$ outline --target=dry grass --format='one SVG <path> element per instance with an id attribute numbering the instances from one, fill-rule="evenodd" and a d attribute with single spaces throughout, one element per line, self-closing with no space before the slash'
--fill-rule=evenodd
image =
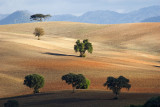
<path id="1" fill-rule="evenodd" d="M 61 76 L 67 73 L 71 72 L 76 73 L 80 73 L 84 74 L 87 78 L 91 80 L 91 84 L 90 89 L 106 90 L 103 84 L 108 76 L 113 76 L 117 77 L 122 75 L 130 79 L 132 86 L 130 92 L 145 93 L 160 93 L 160 74 L 159 69 L 160 63 L 159 50 L 158 48 L 160 44 L 159 39 L 160 41 L 160 23 L 123 24 L 115 25 L 102 25 L 88 24 L 65 22 L 45 22 L 41 23 L 24 24 L 14 25 L 6 25 L 0 26 L 0 66 L 1 64 L 0 73 L 1 86 L 0 93 L 1 93 L 0 98 L 9 96 L 22 95 L 27 93 L 31 93 L 33 91 L 22 85 L 24 76 L 33 73 L 38 73 L 44 76 L 46 81 L 46 85 L 42 90 L 42 92 L 46 92 L 56 90 L 73 89 L 67 85 L 61 80 Z M 80 54 L 73 52 L 73 46 L 77 38 L 83 39 L 88 38 L 93 44 L 94 50 L 92 55 L 87 54 L 87 58 L 76 57 Z M 40 41 L 37 40 L 32 33 L 33 33 L 35 27 L 41 27 L 45 29 L 46 35 L 43 36 Z"/>

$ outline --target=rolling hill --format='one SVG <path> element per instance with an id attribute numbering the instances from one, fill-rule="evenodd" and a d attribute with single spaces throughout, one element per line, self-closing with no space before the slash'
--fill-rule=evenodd
<path id="1" fill-rule="evenodd" d="M 91 24 L 72 22 L 46 22 L 38 23 L 15 24 L 13 25 L 0 25 L 0 43 L 1 41 L 0 50 L 0 78 L 1 82 L 0 87 L 1 87 L 0 92 L 1 93 L 0 98 L 22 95 L 31 94 L 33 90 L 23 85 L 24 77 L 29 74 L 36 73 L 44 76 L 45 80 L 45 86 L 41 90 L 42 93 L 46 93 L 51 92 L 58 90 L 70 90 L 73 88 L 62 81 L 61 76 L 70 72 L 75 73 L 80 73 L 84 74 L 87 78 L 91 80 L 90 93 L 94 90 L 96 91 L 95 96 L 99 96 L 98 92 L 106 90 L 103 84 L 108 76 L 112 76 L 117 77 L 122 75 L 130 79 L 132 86 L 131 90 L 127 94 L 128 97 L 130 94 L 149 93 L 144 95 L 149 96 L 144 98 L 135 96 L 136 104 L 141 104 L 148 98 L 152 96 L 159 95 L 160 85 L 160 74 L 159 70 L 160 64 L 160 56 L 159 42 L 160 38 L 159 33 L 160 35 L 160 23 L 151 23 L 117 24 L 109 25 Z M 93 44 L 94 49 L 93 54 L 87 54 L 86 58 L 76 57 L 80 54 L 74 52 L 73 47 L 77 39 L 85 39 L 88 38 Z M 38 96 L 33 96 L 24 97 L 23 104 L 34 104 L 38 106 L 38 102 L 42 102 L 42 100 L 46 100 L 46 105 L 51 103 L 53 99 L 41 99 L 42 97 L 36 101 L 31 100 L 27 100 L 24 98 L 34 98 Z M 33 35 L 33 31 L 35 27 L 42 27 L 46 31 L 45 35 L 39 40 Z M 62 92 L 64 101 L 69 101 L 76 96 L 71 96 L 65 92 Z M 88 97 L 85 99 L 91 99 L 91 102 L 98 100 L 96 99 L 92 99 L 95 95 L 91 94 L 87 94 Z M 59 91 L 57 94 L 46 94 L 52 96 L 47 98 L 49 98 L 58 96 Z M 123 100 L 130 98 L 122 95 Z M 112 98 L 111 94 L 109 93 L 107 98 Z M 87 95 L 82 91 L 83 95 L 81 97 Z M 122 92 L 126 92 L 126 90 L 122 90 Z M 4 102 L 3 98 L 0 102 Z M 131 103 L 133 101 L 133 99 L 130 99 Z M 106 104 L 104 100 L 101 102 Z M 79 100 L 76 100 L 76 105 Z M 84 100 L 82 97 L 80 101 Z M 66 97 L 71 99 L 65 99 Z M 60 99 L 63 103 L 63 99 Z M 101 93 L 104 95 L 105 92 Z M 140 98 L 141 100 L 136 99 Z"/>

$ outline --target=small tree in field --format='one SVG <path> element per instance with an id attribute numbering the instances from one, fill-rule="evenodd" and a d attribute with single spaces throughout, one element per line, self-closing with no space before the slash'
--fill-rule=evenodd
<path id="1" fill-rule="evenodd" d="M 47 18 L 51 17 L 51 15 L 47 14 L 49 15 L 37 14 L 33 14 L 35 15 L 31 15 L 30 18 L 31 20 L 40 21 L 41 21 L 41 22 Z"/>
<path id="2" fill-rule="evenodd" d="M 62 76 L 62 80 L 65 80 L 67 84 L 69 84 L 70 85 L 71 84 L 73 89 L 73 94 L 75 92 L 75 87 L 76 89 L 80 89 L 80 88 L 85 85 L 85 87 L 87 87 L 88 88 L 88 86 L 86 86 L 86 84 L 83 83 L 86 83 L 86 78 L 82 74 L 78 74 L 78 75 L 77 74 L 70 73 L 63 76 Z M 79 85 L 82 84 L 82 85 Z M 83 84 L 84 84 L 84 85 Z M 81 86 L 81 87 L 80 86 Z"/>
<path id="3" fill-rule="evenodd" d="M 115 95 L 116 95 L 115 98 L 116 99 L 118 99 L 118 95 L 120 94 L 120 90 L 123 88 L 125 88 L 129 90 L 131 87 L 131 85 L 129 83 L 129 79 L 126 78 L 122 76 L 117 77 L 119 78 L 109 77 L 108 76 L 106 83 L 105 81 L 104 86 L 106 86 L 111 90 L 112 90 Z"/>
<path id="4" fill-rule="evenodd" d="M 85 57 L 85 52 L 88 51 L 88 53 L 92 53 L 93 51 L 93 49 L 92 44 L 87 40 L 89 39 L 85 39 L 85 40 L 82 41 L 84 42 L 80 42 L 80 40 L 78 40 L 76 41 L 76 45 L 74 45 L 74 48 L 75 52 L 80 52 L 80 57 Z"/>
<path id="5" fill-rule="evenodd" d="M 45 34 L 43 28 L 35 28 L 34 33 L 32 33 L 36 36 L 38 36 L 38 40 L 40 40 L 40 36 L 43 36 Z"/>
<path id="6" fill-rule="evenodd" d="M 39 89 L 43 87 L 44 85 L 44 77 L 40 75 L 36 74 L 31 74 L 26 76 L 24 81 L 24 85 L 28 86 L 29 88 L 33 88 L 34 89 L 34 93 L 39 93 Z"/>

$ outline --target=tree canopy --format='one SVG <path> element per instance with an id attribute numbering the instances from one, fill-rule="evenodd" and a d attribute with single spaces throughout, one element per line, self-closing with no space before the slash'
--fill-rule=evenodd
<path id="1" fill-rule="evenodd" d="M 62 76 L 62 80 L 65 80 L 68 85 L 70 85 L 71 83 L 73 90 L 73 92 L 75 92 L 75 88 L 78 89 L 87 89 L 89 84 L 91 83 L 89 82 L 91 81 L 87 80 L 86 79 L 82 74 L 78 74 L 70 73 L 69 74 L 65 74 L 67 75 Z"/>
<path id="2" fill-rule="evenodd" d="M 129 90 L 131 88 L 131 84 L 129 84 L 129 79 L 126 78 L 122 76 L 117 77 L 119 78 L 109 77 L 108 76 L 107 80 L 104 84 L 104 86 L 108 86 L 106 87 L 113 91 L 114 94 L 116 94 L 116 97 L 114 98 L 118 99 L 118 95 L 120 94 L 120 90 L 123 88 L 125 88 Z"/>
<path id="3" fill-rule="evenodd" d="M 25 76 L 24 85 L 28 86 L 30 88 L 34 88 L 34 93 L 39 93 L 39 89 L 43 87 L 44 85 L 44 77 L 40 75 L 36 74 L 32 74 Z"/>
<path id="4" fill-rule="evenodd" d="M 30 18 L 32 20 L 38 21 L 42 21 L 46 19 L 47 18 L 51 17 L 51 15 L 47 14 L 48 15 L 38 14 L 33 14 L 35 15 L 31 15 Z"/>
<path id="5" fill-rule="evenodd" d="M 44 28 L 40 28 L 39 27 L 35 28 L 33 35 L 34 34 L 36 36 L 38 36 L 38 40 L 40 40 L 40 36 L 43 36 L 45 33 L 43 29 Z"/>
<path id="6" fill-rule="evenodd" d="M 86 40 L 83 40 L 83 42 L 79 42 L 81 41 L 79 40 L 76 41 L 76 45 L 74 45 L 74 48 L 75 52 L 80 52 L 80 57 L 85 57 L 85 52 L 88 51 L 88 53 L 92 53 L 93 51 L 92 43 L 89 42 L 88 39 L 84 39 Z"/>

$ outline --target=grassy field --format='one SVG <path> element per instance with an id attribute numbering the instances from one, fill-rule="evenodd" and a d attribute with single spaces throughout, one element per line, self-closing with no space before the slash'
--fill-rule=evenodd
<path id="1" fill-rule="evenodd" d="M 135 97 L 131 97 L 130 102 L 136 103 L 142 103 L 148 98 L 152 96 L 158 95 L 160 92 L 160 56 L 159 51 L 160 41 L 160 23 L 143 23 L 127 24 L 105 25 L 88 24 L 68 22 L 44 22 L 40 23 L 21 24 L 13 25 L 0 25 L 0 32 L 0 79 L 1 82 L 0 87 L 0 98 L 31 94 L 32 90 L 23 85 L 24 77 L 29 74 L 36 73 L 43 75 L 45 78 L 45 86 L 40 90 L 45 93 L 60 90 L 71 90 L 73 87 L 66 85 L 64 81 L 61 80 L 61 76 L 68 73 L 80 73 L 84 74 L 87 78 L 91 80 L 91 85 L 89 89 L 92 91 L 87 92 L 88 99 L 91 99 L 91 102 L 96 105 L 95 103 L 99 104 L 94 97 L 99 95 L 103 101 L 99 101 L 104 103 L 106 102 L 104 97 L 101 97 L 105 92 L 101 92 L 107 89 L 102 86 L 108 76 L 112 76 L 117 77 L 122 75 L 129 79 L 131 83 L 132 87 L 129 92 L 124 95 L 128 96 L 135 95 Z M 80 54 L 74 52 L 73 47 L 77 39 L 85 39 L 88 38 L 93 44 L 94 49 L 93 54 L 87 54 L 86 58 L 76 57 Z M 54 92 L 58 94 L 53 94 L 49 95 L 51 99 L 48 102 L 51 100 L 55 100 L 57 95 L 58 96 L 68 100 L 69 103 L 66 104 L 71 104 L 69 98 L 71 99 L 75 97 L 74 95 L 70 97 L 70 93 L 61 91 L 59 92 Z M 43 27 L 46 33 L 39 41 L 35 36 L 34 38 L 33 32 L 35 27 Z M 27 97 L 23 96 L 22 99 L 22 104 L 27 104 L 26 99 L 39 96 L 31 96 Z M 79 94 L 82 99 L 80 103 L 76 100 L 73 105 L 77 103 L 77 104 L 81 105 L 84 99 L 80 91 Z M 112 95 L 110 92 L 107 92 L 106 98 L 107 100 Z M 141 102 L 138 102 L 139 94 L 142 98 Z M 92 90 L 96 90 L 94 89 L 98 90 L 93 94 Z M 126 92 L 126 90 L 122 90 L 122 92 Z M 39 101 L 43 100 L 43 98 L 38 100 Z M 129 104 L 125 101 L 124 99 L 124 103 Z M 95 99 L 97 102 L 93 103 Z M 46 97 L 49 94 L 45 94 Z M 87 93 L 82 91 L 82 93 Z M 61 94 L 64 93 L 64 96 Z M 147 93 L 149 94 L 142 94 Z"/>

